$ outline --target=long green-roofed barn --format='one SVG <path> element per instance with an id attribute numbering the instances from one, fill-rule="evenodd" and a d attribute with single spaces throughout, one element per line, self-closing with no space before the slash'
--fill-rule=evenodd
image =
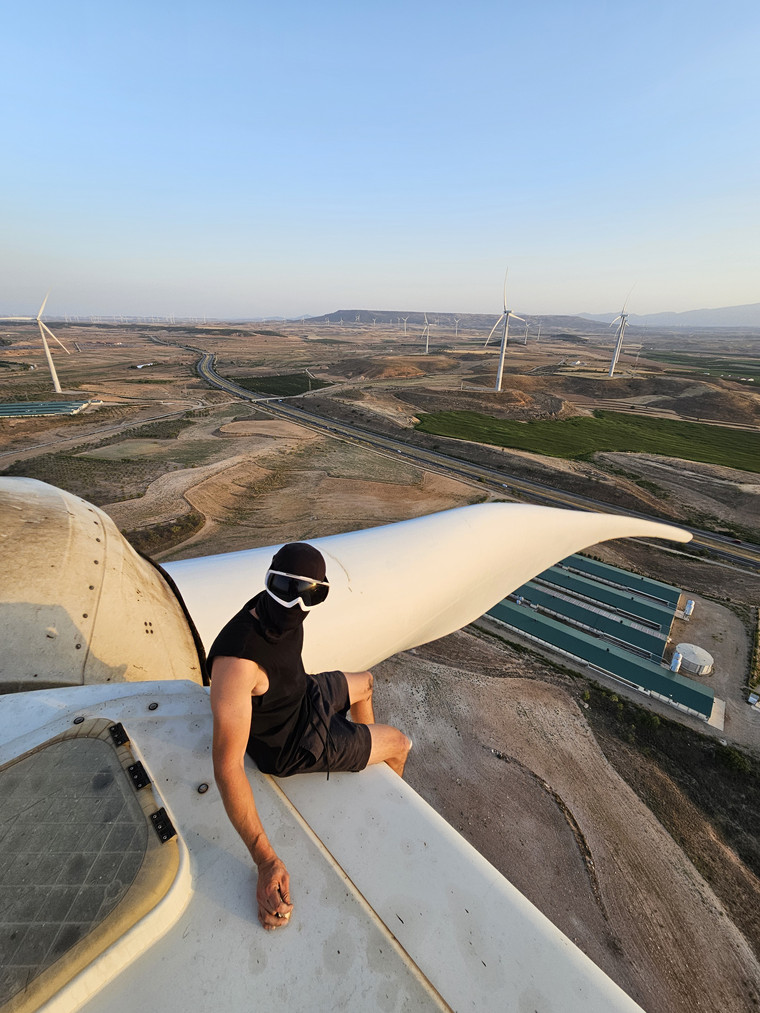
<path id="1" fill-rule="evenodd" d="M 522 599 L 543 613 L 598 636 L 646 658 L 660 662 L 667 644 L 667 635 L 636 623 L 628 619 L 605 612 L 588 602 L 572 599 L 567 595 L 554 592 L 531 581 L 519 588 L 513 597 Z"/>
<path id="2" fill-rule="evenodd" d="M 665 633 L 669 632 L 677 607 L 658 604 L 635 593 L 622 590 L 570 571 L 562 566 L 556 565 L 544 571 L 535 578 L 537 582 L 562 589 L 579 598 L 606 606 L 620 616 Z"/>
<path id="3" fill-rule="evenodd" d="M 516 590 L 511 596 L 489 610 L 488 615 L 524 636 L 644 693 L 706 720 L 710 720 L 714 705 L 714 691 L 696 681 L 671 671 L 662 663 L 667 647 L 674 618 L 679 615 L 680 589 L 580 555 L 573 555 L 545 571 Z"/>
<path id="4" fill-rule="evenodd" d="M 540 643 L 588 665 L 593 670 L 612 676 L 631 687 L 640 690 L 705 720 L 709 719 L 713 709 L 714 693 L 712 689 L 669 670 L 663 666 L 636 656 L 613 644 L 607 643 L 581 630 L 570 627 L 548 616 L 536 612 L 527 605 L 505 600 L 492 608 L 488 614 L 521 633 Z"/>
<path id="5" fill-rule="evenodd" d="M 631 592 L 673 608 L 677 607 L 682 592 L 679 588 L 602 562 L 579 554 L 575 554 L 561 561 L 558 565 L 585 575 L 603 583 Z"/>
<path id="6" fill-rule="evenodd" d="M 76 414 L 92 402 L 86 401 L 68 401 L 64 402 L 18 402 L 0 403 L 0 417 L 29 417 Z"/>

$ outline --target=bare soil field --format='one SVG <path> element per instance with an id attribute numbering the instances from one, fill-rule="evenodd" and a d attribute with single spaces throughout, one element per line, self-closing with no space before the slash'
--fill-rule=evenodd
<path id="1" fill-rule="evenodd" d="M 417 391 L 407 396 L 421 412 L 446 410 L 477 411 L 498 418 L 526 421 L 536 419 L 564 417 L 568 414 L 579 414 L 578 409 L 574 410 L 565 404 L 560 397 L 540 391 L 533 392 L 527 391 L 520 387 L 511 385 L 502 393 L 465 390 L 445 392 L 437 391 Z"/>
<path id="2" fill-rule="evenodd" d="M 645 454 L 623 454 L 601 453 L 594 458 L 598 463 L 622 469 L 652 483 L 674 503 L 696 515 L 702 514 L 746 527 L 757 527 L 760 516 L 760 475 L 698 462 L 685 462 L 679 459 Z"/>
<path id="3" fill-rule="evenodd" d="M 368 379 L 422 377 L 431 372 L 449 372 L 457 365 L 457 361 L 450 357 L 432 354 L 425 356 L 403 356 L 399 355 L 370 358 L 345 359 L 335 366 L 330 371 L 333 376 L 349 379 Z"/>

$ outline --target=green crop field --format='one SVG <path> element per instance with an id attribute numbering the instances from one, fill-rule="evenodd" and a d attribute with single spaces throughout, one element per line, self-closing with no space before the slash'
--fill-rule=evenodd
<path id="1" fill-rule="evenodd" d="M 314 379 L 303 373 L 236 378 L 234 382 L 246 389 L 259 393 L 282 397 L 296 395 L 312 390 L 316 390 L 331 385 L 323 381 Z"/>
<path id="2" fill-rule="evenodd" d="M 613 412 L 597 411 L 593 417 L 580 417 L 564 420 L 535 421 L 524 423 L 496 419 L 474 412 L 450 411 L 422 415 L 416 428 L 428 433 L 570 459 L 586 459 L 598 451 L 650 453 L 725 466 L 760 473 L 760 434 L 687 422 L 631 416 Z"/>
<path id="3" fill-rule="evenodd" d="M 760 357 L 721 357 L 684 353 L 649 351 L 644 350 L 644 355 L 648 359 L 676 366 L 684 367 L 683 372 L 689 375 L 696 373 L 760 384 Z"/>

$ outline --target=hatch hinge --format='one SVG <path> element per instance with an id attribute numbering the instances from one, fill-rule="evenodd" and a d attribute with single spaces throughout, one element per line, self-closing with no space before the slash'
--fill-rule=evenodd
<path id="1" fill-rule="evenodd" d="M 144 767 L 142 762 L 138 761 L 127 767 L 127 771 L 134 785 L 136 790 L 140 790 L 150 784 L 151 780 Z"/>
<path id="2" fill-rule="evenodd" d="M 129 736 L 121 722 L 109 726 L 109 732 L 115 746 L 120 746 L 129 742 Z"/>
<path id="3" fill-rule="evenodd" d="M 176 831 L 164 807 L 162 807 L 154 813 L 150 817 L 157 834 L 162 843 L 165 843 L 176 836 Z"/>

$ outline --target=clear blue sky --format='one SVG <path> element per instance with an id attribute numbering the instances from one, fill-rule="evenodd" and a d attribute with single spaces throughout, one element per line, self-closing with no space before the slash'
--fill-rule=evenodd
<path id="1" fill-rule="evenodd" d="M 632 313 L 760 302 L 760 6 L 757 1 L 583 0 L 346 2 L 137 0 L 124 3 L 27 1 L 4 8 L 0 68 L 3 150 L 0 166 L 0 313 L 32 313 L 50 287 L 49 312 L 249 316 L 298 315 L 351 307 L 498 313 L 504 269 L 510 267 L 510 303 L 518 312 L 547 313 L 617 310 L 633 284 Z"/>

